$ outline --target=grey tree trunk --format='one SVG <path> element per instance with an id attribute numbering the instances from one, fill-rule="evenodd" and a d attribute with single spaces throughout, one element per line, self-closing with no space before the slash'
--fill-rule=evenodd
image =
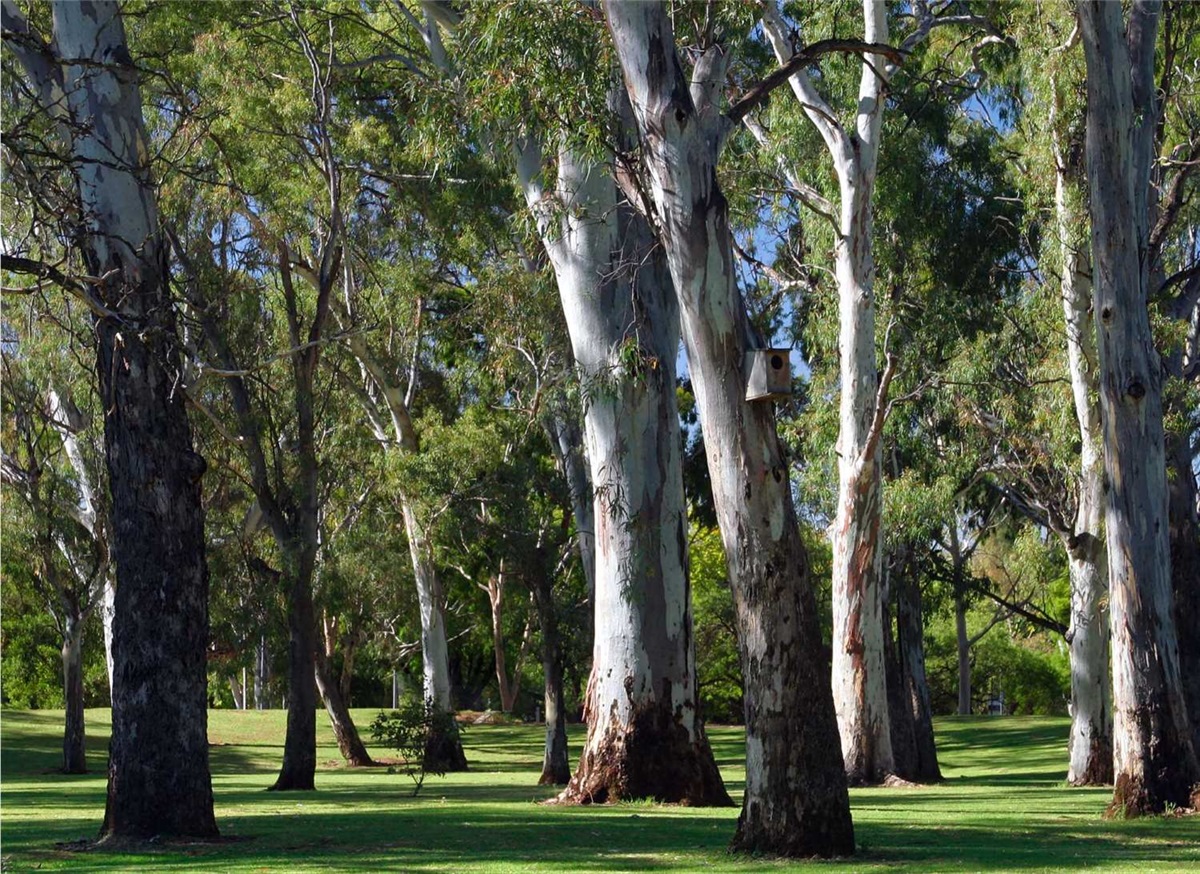
<path id="1" fill-rule="evenodd" d="M 716 164 L 722 140 L 731 122 L 719 114 L 727 51 L 717 44 L 700 53 L 690 76 L 682 70 L 666 8 L 662 4 L 611 1 L 603 6 L 639 128 L 657 224 L 681 307 L 683 335 L 702 425 L 713 492 L 738 617 L 740 654 L 745 686 L 747 772 L 743 806 L 733 846 L 740 850 L 794 856 L 849 854 L 855 850 L 846 779 L 807 557 L 792 500 L 788 465 L 782 453 L 771 403 L 746 401 L 745 353 L 761 343 L 750 323 L 735 280 L 728 206 L 717 180 Z"/>
<path id="2" fill-rule="evenodd" d="M 63 671 L 65 714 L 65 724 L 63 746 L 63 772 L 70 774 L 86 774 L 86 742 L 84 716 L 83 666 L 82 659 L 83 617 L 76 610 L 64 618 L 64 631 L 61 651 Z"/>
<path id="3" fill-rule="evenodd" d="M 1078 13 L 1088 72 L 1087 155 L 1095 276 L 1094 311 L 1098 316 L 1098 345 L 1108 502 L 1106 514 L 1114 687 L 1114 796 L 1109 810 L 1127 816 L 1161 812 L 1167 804 L 1189 806 L 1200 775 L 1182 686 L 1172 598 L 1162 399 L 1162 365 L 1154 345 L 1147 313 L 1149 266 L 1145 257 L 1149 237 L 1147 202 L 1154 125 L 1154 48 L 1161 2 L 1134 0 L 1127 28 L 1120 5 L 1087 0 L 1079 5 Z"/>
<path id="4" fill-rule="evenodd" d="M 181 372 L 173 309 L 167 287 L 169 273 L 147 161 L 149 153 L 136 70 L 130 57 L 116 2 L 58 2 L 53 7 L 54 40 L 51 45 L 32 30 L 11 0 L 4 0 L 4 31 L 28 38 L 23 47 L 12 44 L 52 117 L 70 122 L 59 127 L 68 138 L 84 224 L 77 239 L 90 275 L 106 279 L 94 287 L 100 397 L 105 414 L 105 450 L 111 491 L 112 547 L 117 582 L 113 647 L 113 698 L 108 790 L 102 837 L 139 839 L 157 835 L 216 837 L 206 732 L 207 573 L 199 482 L 206 464 L 194 451 L 179 383 Z"/>
<path id="5" fill-rule="evenodd" d="M 266 641 L 266 635 L 260 635 L 255 652 L 254 691 L 254 698 L 255 710 L 267 710 L 266 691 L 266 684 L 268 680 L 268 655 Z"/>
<path id="6" fill-rule="evenodd" d="M 338 683 L 334 680 L 328 658 L 319 648 L 315 653 L 314 675 L 318 691 L 324 704 L 340 751 L 347 764 L 352 767 L 366 767 L 374 764 L 363 743 L 349 712 L 346 700 Z"/>
<path id="7" fill-rule="evenodd" d="M 971 644 L 968 636 L 966 619 L 967 607 L 964 593 L 956 592 L 954 599 L 958 677 L 958 694 L 957 715 L 963 716 L 972 714 L 972 705 L 970 648 Z"/>
<path id="8" fill-rule="evenodd" d="M 833 642 L 832 687 L 846 769 L 851 784 L 879 783 L 894 771 L 885 669 L 882 576 L 882 415 L 876 354 L 873 243 L 873 199 L 882 126 L 885 58 L 873 56 L 864 58 L 853 130 L 846 130 L 802 70 L 788 79 L 806 114 L 821 135 L 832 158 L 840 192 L 839 230 L 834 249 L 839 302 L 839 349 L 840 373 L 838 457 L 839 480 L 837 510 L 832 530 L 833 562 Z M 787 32 L 774 2 L 764 3 L 763 25 L 780 64 L 786 64 L 794 54 L 793 36 Z M 863 7 L 865 41 L 885 44 L 889 38 L 885 4 L 879 0 L 865 0 Z"/>
<path id="9" fill-rule="evenodd" d="M 551 441 L 551 448 L 567 482 L 575 524 L 578 550 L 585 578 L 589 599 L 594 598 L 595 586 L 595 538 L 594 499 L 581 430 L 571 411 L 562 409 L 554 411 L 547 428 Z"/>
<path id="10" fill-rule="evenodd" d="M 541 184 L 541 149 L 530 143 L 520 150 L 518 173 L 554 269 L 584 396 L 584 430 L 594 495 L 595 541 L 594 656 L 584 709 L 589 733 L 574 776 L 558 800 L 585 803 L 645 798 L 696 805 L 731 805 L 696 710 L 695 661 L 674 360 L 678 350 L 678 310 L 669 274 L 644 219 L 619 200 L 613 168 L 585 159 L 564 146 L 558 153 L 556 190 L 547 192 Z"/>
<path id="11" fill-rule="evenodd" d="M 1171 561 L 1175 601 L 1175 616 L 1179 637 L 1180 666 L 1185 698 L 1191 725 L 1193 747 L 1200 756 L 1200 519 L 1198 515 L 1197 482 L 1193 471 L 1194 455 L 1187 433 L 1168 433 L 1166 439 L 1168 462 L 1171 466 L 1169 481 L 1169 505 Z"/>
<path id="12" fill-rule="evenodd" d="M 542 634 L 542 658 L 544 677 L 544 699 L 546 736 L 542 771 L 538 781 L 538 785 L 567 785 L 571 777 L 567 744 L 566 717 L 563 693 L 562 644 L 555 601 L 553 595 L 553 582 L 546 570 L 544 548 L 539 547 L 535 559 L 532 586 Z"/>
<path id="13" fill-rule="evenodd" d="M 1104 785 L 1112 782 L 1112 732 L 1107 601 L 1108 586 L 1103 543 L 1104 464 L 1099 396 L 1099 368 L 1092 304 L 1091 264 L 1084 232 L 1082 167 L 1069 165 L 1070 150 L 1061 148 L 1055 135 L 1056 209 L 1062 264 L 1061 293 L 1066 332 L 1070 378 L 1080 438 L 1080 472 L 1076 487 L 1077 509 L 1070 536 L 1063 538 L 1068 555 L 1071 590 L 1071 619 L 1067 637 L 1070 649 L 1072 723 L 1069 744 L 1068 782 L 1074 785 Z"/>
<path id="14" fill-rule="evenodd" d="M 942 778 L 938 763 L 934 736 L 932 707 L 925 666 L 923 638 L 924 633 L 920 581 L 915 567 L 908 567 L 894 579 L 898 589 L 897 600 L 897 644 L 904 704 L 911 717 L 916 759 L 899 775 L 906 779 L 923 783 L 939 782 Z"/>

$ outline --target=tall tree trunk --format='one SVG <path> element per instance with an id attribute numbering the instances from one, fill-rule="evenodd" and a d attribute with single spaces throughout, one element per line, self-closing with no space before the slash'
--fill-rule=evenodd
<path id="1" fill-rule="evenodd" d="M 338 684 L 334 680 L 330 663 L 324 652 L 317 650 L 314 654 L 314 676 L 318 691 L 323 701 L 340 751 L 347 764 L 352 767 L 366 767 L 374 764 L 363 743 L 351 716 Z"/>
<path id="2" fill-rule="evenodd" d="M 288 604 L 289 647 L 288 654 L 288 701 L 283 762 L 277 780 L 270 788 L 276 791 L 315 790 L 316 748 L 316 693 L 314 679 L 314 658 L 317 641 L 311 582 L 314 558 L 310 550 L 304 550 L 302 555 L 285 557 L 285 574 L 290 577 Z"/>
<path id="3" fill-rule="evenodd" d="M 501 711 L 506 714 L 512 712 L 519 691 L 521 659 L 518 660 L 517 670 L 511 683 L 508 672 L 503 629 L 504 562 L 502 558 L 498 574 L 490 576 L 486 585 L 481 587 L 488 594 L 491 617 L 494 664 L 500 698 Z"/>
<path id="4" fill-rule="evenodd" d="M 1200 521 L 1198 517 L 1197 484 L 1193 467 L 1194 457 L 1189 437 L 1186 433 L 1168 433 L 1165 438 L 1169 467 L 1169 535 L 1175 606 L 1175 618 L 1179 636 L 1180 665 L 1184 694 L 1191 725 L 1193 747 L 1200 756 Z"/>
<path id="5" fill-rule="evenodd" d="M 1147 202 L 1155 120 L 1154 47 L 1161 2 L 1134 0 L 1127 29 L 1120 5 L 1086 0 L 1078 10 L 1088 72 L 1087 155 L 1095 271 L 1094 310 L 1098 315 L 1098 344 L 1108 503 L 1106 514 L 1114 686 L 1114 794 L 1110 810 L 1128 816 L 1159 812 L 1168 804 L 1189 806 L 1200 774 L 1183 693 L 1171 589 L 1168 511 L 1162 407 L 1162 366 L 1151 335 L 1147 309 L 1148 265 L 1145 255 L 1149 236 Z"/>
<path id="6" fill-rule="evenodd" d="M 259 639 L 255 651 L 254 694 L 255 709 L 261 710 L 267 709 L 266 693 L 266 685 L 268 678 L 268 658 L 266 640 L 266 635 L 262 634 Z"/>
<path id="7" fill-rule="evenodd" d="M 61 654 L 63 670 L 65 712 L 65 723 L 63 747 L 63 772 L 70 774 L 86 773 L 86 747 L 84 713 L 83 666 L 82 659 L 83 617 L 77 608 L 66 616 Z"/>
<path id="8" fill-rule="evenodd" d="M 840 374 L 838 458 L 839 480 L 837 510 L 832 532 L 833 560 L 833 694 L 848 779 L 853 784 L 878 783 L 894 770 L 884 655 L 881 522 L 883 480 L 881 434 L 885 396 L 877 394 L 872 205 L 882 127 L 886 59 L 875 55 L 863 60 L 854 129 L 845 130 L 802 70 L 788 79 L 797 98 L 822 137 L 834 163 L 840 191 L 839 231 L 835 244 L 835 270 L 839 299 L 839 349 Z M 791 60 L 795 50 L 793 34 L 788 33 L 773 1 L 763 5 L 763 26 L 781 65 Z M 881 0 L 863 0 L 865 41 L 884 44 L 889 40 L 886 7 Z"/>
<path id="9" fill-rule="evenodd" d="M 907 779 L 923 783 L 937 782 L 942 779 L 936 753 L 931 700 L 926 674 L 923 636 L 924 632 L 920 584 L 915 565 L 910 565 L 895 579 L 899 590 L 897 598 L 897 633 L 901 676 L 905 694 L 904 706 L 911 715 L 916 755 L 915 763 L 909 773 L 900 773 Z"/>
<path id="10" fill-rule="evenodd" d="M 1109 659 L 1108 617 L 1104 605 L 1108 589 L 1103 547 L 1104 468 L 1095 323 L 1092 312 L 1091 266 L 1081 213 L 1083 192 L 1082 168 L 1069 163 L 1074 150 L 1062 148 L 1055 133 L 1056 181 L 1056 212 L 1062 259 L 1061 295 L 1065 322 L 1070 378 L 1080 437 L 1080 474 L 1077 486 L 1077 510 L 1070 536 L 1066 538 L 1071 589 L 1071 618 L 1068 636 L 1070 651 L 1072 724 L 1069 745 L 1068 782 L 1074 785 L 1104 785 L 1112 782 L 1112 728 Z"/>
<path id="11" fill-rule="evenodd" d="M 541 188 L 541 149 L 529 144 L 522 151 L 519 169 L 529 206 L 538 215 L 540 232 L 554 269 L 586 403 L 584 428 L 595 501 L 595 632 L 592 673 L 584 706 L 589 731 L 576 773 L 558 800 L 585 803 L 641 798 L 698 805 L 731 805 L 696 710 L 696 676 L 674 360 L 678 349 L 678 311 L 669 275 L 644 219 L 619 200 L 614 171 L 564 148 L 558 153 L 557 190 L 549 193 Z"/>
<path id="12" fill-rule="evenodd" d="M 534 578 L 532 586 L 542 634 L 542 659 L 544 676 L 545 746 L 542 771 L 538 781 L 538 785 L 566 785 L 571 777 L 567 744 L 566 717 L 563 694 L 562 647 L 556 606 L 553 595 L 553 581 L 546 572 L 544 548 L 539 547 L 533 566 Z"/>
<path id="13" fill-rule="evenodd" d="M 892 633 L 890 612 L 888 608 L 889 596 L 884 603 L 884 658 L 886 673 L 890 734 L 894 760 L 894 775 L 912 781 L 917 768 L 917 752 L 914 714 L 907 705 L 905 682 L 898 644 Z M 891 576 L 889 588 L 894 587 L 898 589 L 900 581 L 896 576 Z"/>
<path id="14" fill-rule="evenodd" d="M 808 562 L 791 496 L 789 469 L 781 448 L 771 403 L 746 401 L 746 352 L 761 342 L 749 321 L 735 280 L 728 206 L 716 177 L 719 147 L 730 122 L 718 113 L 728 51 L 718 43 L 699 53 L 690 76 L 682 71 L 669 18 L 662 4 L 610 0 L 603 5 L 641 135 L 658 227 L 680 304 L 684 340 L 702 425 L 714 498 L 734 596 L 745 690 L 747 768 L 743 807 L 732 846 L 740 850 L 794 856 L 849 854 L 855 850 L 846 779 Z"/>
<path id="15" fill-rule="evenodd" d="M 402 508 L 413 566 L 419 602 L 424 680 L 423 692 L 425 700 L 439 713 L 453 713 L 450 693 L 449 657 L 443 613 L 444 599 L 440 581 L 430 555 L 431 548 L 414 506 L 407 498 L 402 498 Z M 432 734 L 427 744 L 425 758 L 428 763 L 449 771 L 464 771 L 468 767 L 458 733 L 439 733 Z"/>
<path id="16" fill-rule="evenodd" d="M 971 643 L 967 631 L 967 605 L 964 593 L 956 591 L 954 598 L 958 679 L 958 697 L 957 714 L 961 716 L 970 715 L 972 711 L 971 671 L 970 652 Z"/>
<path id="17" fill-rule="evenodd" d="M 594 599 L 595 583 L 595 535 L 593 495 L 581 430 L 571 411 L 566 409 L 557 409 L 550 418 L 547 430 L 551 439 L 551 448 L 567 483 L 575 525 L 578 549 L 587 589 L 589 600 Z"/>
<path id="18" fill-rule="evenodd" d="M 91 289 L 104 310 L 96 309 L 97 366 L 105 426 L 105 451 L 111 489 L 112 546 L 117 584 L 113 649 L 113 697 L 108 792 L 101 836 L 138 839 L 157 835 L 216 836 L 206 733 L 207 576 L 199 482 L 206 464 L 194 451 L 179 383 L 181 372 L 174 317 L 167 287 L 169 274 L 147 162 L 149 150 L 142 117 L 140 92 L 116 2 L 58 2 L 53 5 L 54 43 L 37 35 L 11 1 L 3 4 L 4 30 L 28 38 L 21 46 L 6 39 L 29 74 L 51 117 L 70 122 L 58 128 L 69 141 L 84 223 L 78 241 L 89 275 L 106 278 Z"/>

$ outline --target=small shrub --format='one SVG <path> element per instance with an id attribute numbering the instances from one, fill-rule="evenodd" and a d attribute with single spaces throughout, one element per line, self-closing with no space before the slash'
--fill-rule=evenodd
<path id="1" fill-rule="evenodd" d="M 397 751 L 403 760 L 402 770 L 414 781 L 413 797 L 419 793 L 427 773 L 442 776 L 446 773 L 445 762 L 426 754 L 431 739 L 438 736 L 457 735 L 459 729 L 453 713 L 437 709 L 430 698 L 407 697 L 402 701 L 399 709 L 379 713 L 369 728 L 374 741 Z"/>

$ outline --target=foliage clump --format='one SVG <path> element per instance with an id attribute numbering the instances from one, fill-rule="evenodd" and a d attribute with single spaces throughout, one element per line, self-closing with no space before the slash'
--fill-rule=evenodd
<path id="1" fill-rule="evenodd" d="M 419 793 L 428 774 L 444 776 L 448 769 L 447 762 L 443 756 L 429 754 L 441 738 L 456 737 L 460 730 L 453 712 L 442 710 L 436 707 L 433 699 L 408 696 L 400 701 L 400 708 L 388 712 L 380 711 L 371 724 L 370 731 L 376 743 L 383 744 L 399 752 L 403 760 L 400 767 L 414 782 L 413 797 Z"/>

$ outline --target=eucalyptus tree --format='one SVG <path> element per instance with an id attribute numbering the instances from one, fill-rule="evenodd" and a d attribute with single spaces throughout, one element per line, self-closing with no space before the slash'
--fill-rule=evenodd
<path id="1" fill-rule="evenodd" d="M 1200 774 L 1182 687 L 1173 609 L 1162 403 L 1162 366 L 1151 333 L 1147 309 L 1151 265 L 1144 256 L 1150 241 L 1149 187 L 1156 128 L 1155 48 L 1162 3 L 1134 2 L 1127 19 L 1117 4 L 1084 2 L 1077 11 L 1087 67 L 1086 143 L 1094 272 L 1094 310 L 1097 316 L 1101 408 L 1108 493 L 1106 522 L 1112 632 L 1115 789 L 1111 809 L 1130 816 L 1162 811 L 1167 804 L 1188 805 Z"/>
<path id="2" fill-rule="evenodd" d="M 40 324 L 53 322 L 45 316 L 38 318 L 35 307 L 26 307 L 25 319 L 15 320 L 23 330 L 5 341 L 3 359 L 4 447 L 0 475 L 8 494 L 19 502 L 6 501 L 6 525 L 16 529 L 14 545 L 34 568 L 36 585 L 60 635 L 61 674 L 65 716 L 62 771 L 81 774 L 87 771 L 84 714 L 84 634 L 87 623 L 103 604 L 111 567 L 106 499 L 102 492 L 102 447 L 92 423 L 96 420 L 92 388 L 79 380 L 81 363 L 60 344 L 69 335 Z M 73 402 L 72 394 L 85 402 L 82 408 Z M 6 307 L 6 316 L 13 317 L 15 308 Z M 75 321 L 68 311 L 63 323 Z"/>
<path id="3" fill-rule="evenodd" d="M 685 74 L 672 21 L 660 3 L 608 2 L 603 7 L 638 128 L 649 205 L 679 300 L 683 338 L 705 438 L 713 495 L 733 587 L 746 692 L 747 783 L 734 846 L 743 850 L 798 855 L 853 853 L 854 846 L 847 787 L 828 675 L 822 658 L 817 610 L 772 403 L 747 400 L 746 352 L 763 344 L 750 323 L 736 280 L 727 203 L 716 174 L 722 144 L 733 126 L 770 89 L 758 87 L 724 113 L 721 104 L 731 46 L 718 29 L 748 26 L 748 22 L 725 22 L 715 15 L 697 28 L 690 73 Z M 814 61 L 812 53 L 796 56 L 795 67 Z"/>
<path id="4" fill-rule="evenodd" d="M 86 301 L 94 314 L 100 404 L 105 413 L 105 449 L 111 495 L 111 542 L 117 582 L 113 650 L 113 733 L 110 747 L 108 792 L 102 836 L 139 839 L 155 835 L 216 836 L 206 732 L 207 575 L 200 490 L 205 461 L 194 452 L 186 412 L 175 313 L 170 299 L 168 248 L 160 226 L 138 77 L 116 2 L 54 3 L 51 39 L 10 0 L 3 3 L 4 46 L 22 67 L 25 93 L 49 116 L 57 147 L 53 159 L 72 163 L 77 230 L 61 240 L 82 263 L 82 272 L 41 261 L 43 250 L 6 254 L 6 268 L 21 268 L 66 287 Z"/>

